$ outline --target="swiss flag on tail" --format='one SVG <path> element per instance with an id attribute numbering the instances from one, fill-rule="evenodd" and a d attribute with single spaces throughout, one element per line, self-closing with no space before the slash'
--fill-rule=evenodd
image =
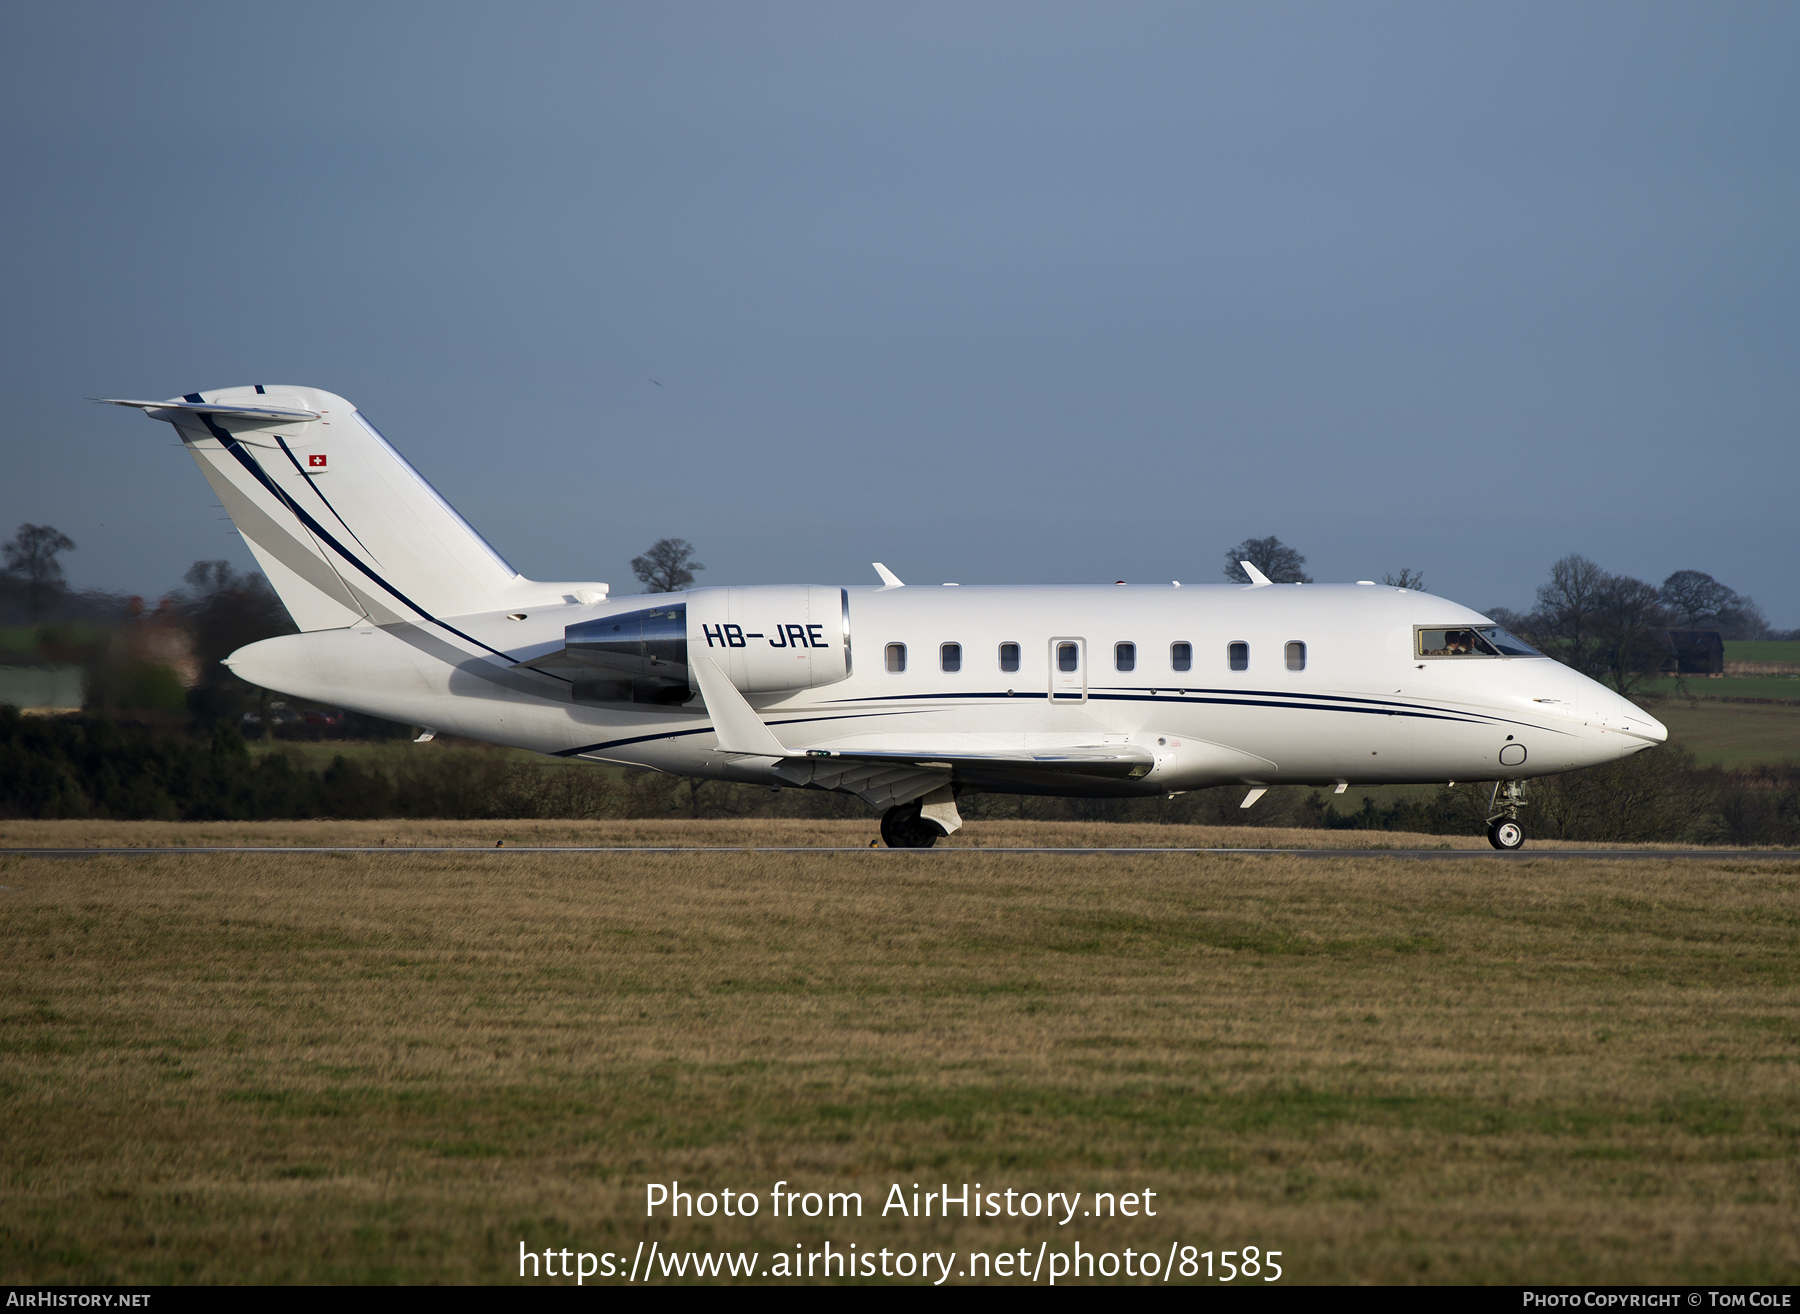
<path id="1" fill-rule="evenodd" d="M 308 468 L 314 470 L 323 470 L 327 468 L 327 456 L 323 454 L 309 454 L 308 459 Z"/>

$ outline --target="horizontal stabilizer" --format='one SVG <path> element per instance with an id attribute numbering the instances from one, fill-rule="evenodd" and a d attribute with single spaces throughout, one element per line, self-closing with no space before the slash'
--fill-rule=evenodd
<path id="1" fill-rule="evenodd" d="M 196 403 L 183 400 L 171 401 L 154 401 L 95 398 L 96 402 L 140 409 L 147 411 L 181 411 L 196 414 L 210 414 L 253 419 L 309 421 L 319 418 L 320 412 L 292 406 L 257 405 L 238 403 Z"/>

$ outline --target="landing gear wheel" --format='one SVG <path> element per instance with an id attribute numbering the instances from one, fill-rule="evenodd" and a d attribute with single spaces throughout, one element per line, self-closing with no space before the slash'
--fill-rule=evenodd
<path id="1" fill-rule="evenodd" d="M 889 808 L 885 813 L 880 824 L 881 837 L 888 848 L 932 848 L 946 833 L 940 825 L 921 816 L 921 804 L 917 801 Z"/>
<path id="2" fill-rule="evenodd" d="M 1490 823 L 1487 829 L 1487 835 L 1490 843 L 1495 849 L 1503 851 L 1514 851 L 1522 848 L 1526 837 L 1522 825 L 1515 819 L 1502 818 Z"/>

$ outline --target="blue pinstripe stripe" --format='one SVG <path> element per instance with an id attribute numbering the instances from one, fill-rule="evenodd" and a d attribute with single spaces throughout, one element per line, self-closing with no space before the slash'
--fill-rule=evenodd
<path id="1" fill-rule="evenodd" d="M 1147 690 L 1143 693 L 1116 693 L 1089 691 L 1087 701 L 1129 701 L 1191 705 L 1230 705 L 1402 716 L 1477 724 L 1492 722 L 1523 725 L 1530 724 L 1487 713 L 1465 714 L 1425 705 L 1388 703 L 1377 699 L 1349 696 L 1247 691 L 1249 696 L 1225 690 L 1198 690 L 1191 694 L 1153 694 Z M 969 699 L 999 700 L 1024 698 L 1046 699 L 1046 692 L 960 691 L 925 694 L 886 695 L 869 698 L 834 700 L 845 703 L 890 702 L 924 702 Z M 1197 696 L 1229 693 L 1238 696 Z M 1343 706 L 1347 703 L 1367 704 L 1363 706 Z"/>

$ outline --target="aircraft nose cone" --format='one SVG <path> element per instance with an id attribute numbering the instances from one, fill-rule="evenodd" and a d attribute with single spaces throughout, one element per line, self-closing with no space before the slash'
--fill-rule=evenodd
<path id="1" fill-rule="evenodd" d="M 1669 731 L 1659 720 L 1617 692 L 1604 686 L 1590 685 L 1584 692 L 1582 703 L 1583 719 L 1590 731 L 1604 741 L 1610 736 L 1620 736 L 1623 740 L 1618 747 L 1627 754 L 1660 745 L 1667 741 Z"/>
<path id="2" fill-rule="evenodd" d="M 1649 745 L 1659 745 L 1667 741 L 1668 733 L 1667 728 L 1653 716 L 1623 698 L 1617 698 L 1614 707 L 1608 709 L 1605 721 L 1618 730 L 1644 741 Z"/>

